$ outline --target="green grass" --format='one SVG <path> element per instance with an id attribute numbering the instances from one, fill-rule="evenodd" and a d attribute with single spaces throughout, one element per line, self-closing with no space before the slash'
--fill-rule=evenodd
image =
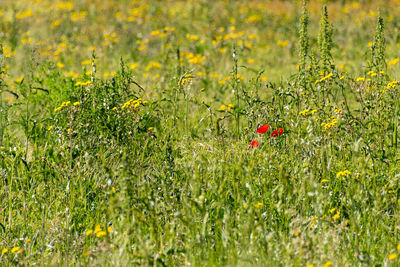
<path id="1" fill-rule="evenodd" d="M 332 61 L 337 69 L 322 64 L 317 46 L 318 26 L 322 5 L 314 0 L 309 3 L 310 20 L 309 29 L 310 52 L 314 50 L 316 61 L 306 58 L 308 69 L 297 72 L 300 5 L 283 1 L 171 1 L 164 5 L 156 0 L 143 8 L 140 3 L 102 1 L 97 9 L 84 1 L 72 1 L 72 7 L 61 1 L 30 2 L 25 9 L 23 1 L 16 1 L 15 7 L 8 3 L 0 15 L 0 29 L 6 33 L 0 40 L 7 49 L 1 59 L 0 109 L 0 265 L 79 266 L 308 266 L 395 266 L 399 265 L 400 179 L 398 136 L 399 97 L 397 82 L 398 64 L 380 65 L 385 59 L 387 63 L 397 56 L 397 0 L 380 5 L 385 24 L 386 58 L 375 56 L 371 66 L 369 42 L 374 39 L 377 3 L 365 1 L 361 7 L 355 3 L 333 2 L 328 4 L 329 20 L 333 27 Z M 13 9 L 33 10 L 33 15 L 12 20 Z M 68 16 L 70 11 L 88 11 L 83 20 L 71 21 Z M 175 31 L 162 38 L 150 31 L 175 26 Z M 128 15 L 134 7 L 138 8 L 134 24 L 130 24 Z M 261 134 L 255 132 L 262 124 L 270 124 L 268 132 Z M 32 45 L 23 41 L 28 30 L 35 40 Z M 46 40 L 52 46 L 49 53 L 39 40 Z M 270 136 L 279 127 L 284 133 L 276 137 Z M 137 40 L 150 40 L 145 50 Z M 59 16 L 62 28 L 51 27 Z M 198 35 L 199 40 L 190 40 L 186 33 Z M 47 6 L 53 7 L 56 13 L 42 11 Z M 229 33 L 238 35 L 219 43 Z M 258 140 L 258 147 L 248 147 L 253 140 Z M 107 9 L 104 20 L 97 13 Z M 241 46 L 240 41 L 253 43 L 248 47 Z M 118 34 L 102 36 L 104 30 Z M 299 73 L 305 73 L 305 81 L 301 81 Z M 108 38 L 113 45 L 103 43 Z M 288 40 L 288 45 L 277 42 Z"/>

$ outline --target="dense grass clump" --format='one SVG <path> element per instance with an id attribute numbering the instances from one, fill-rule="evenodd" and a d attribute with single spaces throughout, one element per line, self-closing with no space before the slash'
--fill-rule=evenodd
<path id="1" fill-rule="evenodd" d="M 4 3 L 0 10 L 0 264 L 6 266 L 22 265 L 147 266 L 221 266 L 325 266 L 398 265 L 400 249 L 399 216 L 400 182 L 398 121 L 399 109 L 398 54 L 399 1 L 376 2 L 321 1 L 165 1 L 30 1 L 17 0 Z"/>

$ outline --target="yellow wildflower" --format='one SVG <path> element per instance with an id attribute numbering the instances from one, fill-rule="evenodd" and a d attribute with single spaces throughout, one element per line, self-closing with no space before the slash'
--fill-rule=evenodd
<path id="1" fill-rule="evenodd" d="M 351 172 L 347 170 L 343 170 L 345 171 L 341 171 L 336 174 L 337 179 L 338 178 L 347 176 L 351 174 Z"/>
<path id="2" fill-rule="evenodd" d="M 393 65 L 395 65 L 400 62 L 399 58 L 395 58 L 395 59 L 389 61 L 388 64 L 388 68 L 391 69 Z"/>
<path id="3" fill-rule="evenodd" d="M 224 105 L 223 105 L 218 109 L 216 110 L 220 111 L 224 111 L 228 108 Z"/>
<path id="4" fill-rule="evenodd" d="M 306 116 L 309 111 L 310 110 L 306 109 L 300 112 L 298 113 L 301 115 Z"/>
<path id="5" fill-rule="evenodd" d="M 95 227 L 95 230 L 94 231 L 96 234 L 101 231 L 101 227 L 98 223 Z"/>
<path id="6" fill-rule="evenodd" d="M 100 238 L 106 235 L 106 232 L 104 231 L 100 231 L 96 233 L 96 235 L 99 239 Z"/>
<path id="7" fill-rule="evenodd" d="M 337 212 L 333 217 L 334 220 L 338 220 L 340 217 L 340 211 L 337 211 Z"/>

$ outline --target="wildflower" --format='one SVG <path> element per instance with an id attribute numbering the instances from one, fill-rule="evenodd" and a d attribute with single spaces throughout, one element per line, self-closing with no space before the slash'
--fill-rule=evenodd
<path id="1" fill-rule="evenodd" d="M 336 174 L 337 179 L 338 178 L 347 176 L 351 174 L 351 172 L 347 170 L 343 170 L 345 171 L 341 171 Z"/>
<path id="2" fill-rule="evenodd" d="M 254 140 L 249 144 L 249 148 L 254 148 L 258 147 L 258 141 L 257 140 Z"/>
<path id="3" fill-rule="evenodd" d="M 15 247 L 11 249 L 11 253 L 15 253 L 19 251 L 21 249 L 19 247 Z"/>
<path id="4" fill-rule="evenodd" d="M 89 65 L 93 62 L 89 59 L 87 60 L 81 61 L 81 64 L 82 66 Z"/>
<path id="5" fill-rule="evenodd" d="M 226 106 L 224 105 L 223 105 L 217 110 L 220 111 L 225 111 L 226 110 Z"/>
<path id="6" fill-rule="evenodd" d="M 76 106 L 80 105 L 80 102 L 75 102 L 74 101 L 73 106 Z"/>
<path id="7" fill-rule="evenodd" d="M 98 223 L 95 227 L 95 230 L 94 231 L 96 234 L 101 231 L 101 227 Z"/>
<path id="8" fill-rule="evenodd" d="M 338 220 L 340 217 L 340 211 L 337 211 L 337 212 L 333 217 L 334 220 Z"/>
<path id="9" fill-rule="evenodd" d="M 2 254 L 5 254 L 9 251 L 7 250 L 9 249 L 5 248 L 2 250 Z"/>
<path id="10" fill-rule="evenodd" d="M 272 132 L 271 137 L 275 137 L 279 136 L 283 134 L 283 129 L 282 128 L 278 128 L 278 129 Z"/>
<path id="11" fill-rule="evenodd" d="M 329 267 L 333 265 L 332 261 L 328 261 L 322 266 L 325 267 Z"/>
<path id="12" fill-rule="evenodd" d="M 29 239 L 28 237 L 26 240 L 27 243 L 30 243 L 31 241 L 30 237 Z"/>
<path id="13" fill-rule="evenodd" d="M 366 79 L 362 77 L 358 77 L 356 80 L 356 82 L 364 81 Z"/>
<path id="14" fill-rule="evenodd" d="M 63 107 L 67 107 L 71 102 L 69 101 L 65 101 L 67 102 L 64 102 L 60 105 L 61 106 L 55 109 L 54 108 L 54 112 L 60 111 Z"/>
<path id="15" fill-rule="evenodd" d="M 101 231 L 97 232 L 96 236 L 99 238 L 100 238 L 106 235 L 106 232 L 104 231 Z"/>
<path id="16" fill-rule="evenodd" d="M 338 123 L 337 119 L 336 119 L 333 117 L 331 117 L 331 119 L 330 123 L 328 119 L 328 123 L 321 123 L 321 126 L 325 128 L 321 131 L 325 132 L 328 129 L 333 127 Z"/>
<path id="17" fill-rule="evenodd" d="M 136 109 L 140 104 L 144 104 L 148 102 L 147 101 L 143 101 L 143 99 L 141 98 L 139 98 L 135 100 L 131 99 L 124 103 L 122 107 L 120 108 L 123 110 L 127 108 L 131 109 L 129 110 Z"/>
<path id="18" fill-rule="evenodd" d="M 400 251 L 400 242 L 397 246 L 397 250 Z"/>
<path id="19" fill-rule="evenodd" d="M 93 232 L 93 230 L 89 229 L 91 230 L 87 230 L 86 232 L 86 236 L 88 236 L 92 234 Z"/>
<path id="20" fill-rule="evenodd" d="M 135 64 L 131 64 L 129 67 L 130 70 L 133 70 L 137 68 L 138 64 L 139 63 L 133 63 Z"/>
<path id="21" fill-rule="evenodd" d="M 397 258 L 397 254 L 395 253 L 391 253 L 393 254 L 390 254 L 388 258 L 390 259 L 388 260 L 393 260 Z"/>
<path id="22" fill-rule="evenodd" d="M 285 48 L 286 47 L 288 46 L 289 42 L 287 40 L 283 41 L 282 40 L 278 40 L 277 44 L 281 47 Z"/>
<path id="23" fill-rule="evenodd" d="M 301 115 L 306 116 L 309 111 L 310 110 L 306 109 L 300 112 L 298 113 Z"/>
<path id="24" fill-rule="evenodd" d="M 268 131 L 268 129 L 270 125 L 269 124 L 265 124 L 263 125 L 257 129 L 257 133 L 263 134 Z"/>
<path id="25" fill-rule="evenodd" d="M 387 88 L 392 88 L 396 87 L 396 85 L 400 82 L 396 81 L 391 81 L 393 82 L 389 82 L 387 85 Z"/>
<path id="26" fill-rule="evenodd" d="M 400 59 L 399 61 L 399 58 L 395 58 L 395 59 L 389 61 L 388 64 L 388 68 L 391 69 L 392 67 L 392 65 L 394 65 L 398 63 L 399 63 Z"/>
<path id="27" fill-rule="evenodd" d="M 52 131 L 54 128 L 55 127 L 52 126 L 48 127 L 48 131 Z"/>
<path id="28" fill-rule="evenodd" d="M 88 81 L 84 82 L 77 82 L 76 81 L 75 86 L 86 86 L 92 83 L 90 82 L 92 81 Z"/>
<path id="29" fill-rule="evenodd" d="M 161 68 L 161 64 L 157 62 L 152 61 L 150 62 L 149 63 L 145 69 L 147 71 L 148 71 L 153 68 Z"/>

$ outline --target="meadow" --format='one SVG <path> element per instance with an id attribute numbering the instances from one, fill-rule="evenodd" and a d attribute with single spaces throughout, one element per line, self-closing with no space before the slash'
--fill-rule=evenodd
<path id="1" fill-rule="evenodd" d="M 0 266 L 370 266 L 400 266 L 400 195 L 399 136 L 400 94 L 399 90 L 400 0 L 361 1 L 181 0 L 72 0 L 0 0 Z"/>

